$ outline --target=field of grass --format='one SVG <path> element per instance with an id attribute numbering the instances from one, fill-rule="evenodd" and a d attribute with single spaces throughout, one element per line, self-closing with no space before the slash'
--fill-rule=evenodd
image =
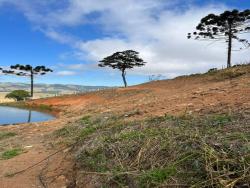
<path id="1" fill-rule="evenodd" d="M 177 116 L 166 115 L 162 117 L 155 117 L 144 120 L 127 122 L 123 118 L 115 116 L 84 117 L 77 122 L 55 132 L 55 136 L 60 140 L 66 144 L 71 144 L 76 142 L 78 147 L 75 148 L 76 175 L 78 184 L 84 184 L 84 177 L 88 177 L 92 176 L 93 181 L 99 182 L 100 187 L 200 187 L 243 187 L 249 185 L 250 179 L 250 159 L 249 155 L 250 151 L 249 144 L 250 137 L 249 128 L 249 118 L 239 114 L 210 114 L 205 116 L 194 116 L 186 115 L 175 117 Z"/>

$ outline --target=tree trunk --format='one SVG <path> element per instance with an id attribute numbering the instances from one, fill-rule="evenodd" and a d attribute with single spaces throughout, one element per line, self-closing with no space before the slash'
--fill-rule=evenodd
<path id="1" fill-rule="evenodd" d="M 229 27 L 229 34 L 228 38 L 229 36 L 228 41 L 228 55 L 227 64 L 227 68 L 230 68 L 231 66 L 231 60 L 232 46 L 232 33 L 231 24 Z"/>
<path id="2" fill-rule="evenodd" d="M 125 70 L 122 70 L 122 76 L 125 88 L 127 87 L 126 74 Z"/>
<path id="3" fill-rule="evenodd" d="M 33 90 L 34 78 L 33 71 L 31 71 L 31 98 L 33 98 Z"/>

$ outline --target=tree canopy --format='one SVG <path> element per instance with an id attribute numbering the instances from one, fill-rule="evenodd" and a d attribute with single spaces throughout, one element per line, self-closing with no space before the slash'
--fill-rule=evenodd
<path id="1" fill-rule="evenodd" d="M 127 50 L 122 52 L 117 52 L 112 55 L 107 57 L 100 61 L 100 62 L 99 66 L 102 67 L 108 66 L 113 68 L 114 69 L 124 70 L 125 69 L 131 69 L 135 67 L 137 67 L 144 66 L 146 62 L 142 61 L 144 60 L 138 57 L 139 53 L 135 51 L 131 50 Z"/>
<path id="2" fill-rule="evenodd" d="M 18 64 L 10 66 L 10 69 L 12 70 L 2 70 L 3 73 L 8 74 L 14 74 L 20 76 L 31 76 L 31 74 L 36 75 L 44 75 L 48 72 L 54 72 L 51 69 L 47 68 L 44 66 L 37 66 L 33 68 L 31 65 L 23 65 Z"/>
<path id="3" fill-rule="evenodd" d="M 1 68 L 0 67 L 0 71 L 4 74 L 10 74 L 20 76 L 26 76 L 31 78 L 31 97 L 33 97 L 33 95 L 34 75 L 44 75 L 49 72 L 53 72 L 54 71 L 50 69 L 45 67 L 46 66 L 37 66 L 33 68 L 31 65 L 23 65 L 18 64 L 10 66 L 10 69 L 3 70 L 5 69 Z"/>
<path id="4" fill-rule="evenodd" d="M 15 99 L 16 101 L 20 101 L 24 100 L 30 96 L 29 94 L 30 93 L 24 90 L 15 90 L 5 96 L 7 98 Z"/>
<path id="5" fill-rule="evenodd" d="M 98 65 L 98 66 L 103 67 L 110 67 L 114 69 L 119 69 L 122 73 L 122 75 L 125 87 L 127 87 L 127 84 L 125 76 L 126 74 L 126 69 L 131 69 L 135 67 L 140 67 L 145 65 L 146 63 L 139 57 L 139 53 L 135 51 L 131 50 L 125 50 L 127 51 L 117 52 L 112 55 L 107 57 L 100 61 L 100 62 Z"/>
<path id="6" fill-rule="evenodd" d="M 248 40 L 241 37 L 244 34 L 250 32 L 250 10 L 248 9 L 241 12 L 240 11 L 235 9 L 235 10 L 230 11 L 226 11 L 221 14 L 218 15 L 214 14 L 210 14 L 203 18 L 202 18 L 200 22 L 196 28 L 196 31 L 192 33 L 188 33 L 188 39 L 192 38 L 196 40 L 205 40 L 220 41 L 224 41 L 229 44 L 228 45 L 228 57 L 227 66 L 230 67 L 231 65 L 231 54 L 233 42 L 233 40 L 235 40 L 242 44 L 240 48 L 238 49 L 249 48 L 250 44 Z"/>

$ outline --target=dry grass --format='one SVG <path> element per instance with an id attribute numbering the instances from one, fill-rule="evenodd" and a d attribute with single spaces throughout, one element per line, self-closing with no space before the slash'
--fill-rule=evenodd
<path id="1" fill-rule="evenodd" d="M 14 100 L 5 98 L 5 96 L 9 93 L 7 92 L 0 92 L 0 103 L 13 102 L 14 102 Z"/>
<path id="2" fill-rule="evenodd" d="M 75 149 L 76 163 L 75 169 L 76 175 L 75 179 L 79 187 L 89 181 L 98 186 L 103 187 L 165 187 L 169 186 L 192 187 L 240 187 L 249 186 L 250 174 L 249 142 L 250 138 L 249 127 L 249 117 L 242 115 L 216 115 L 213 114 L 201 117 L 185 116 L 176 117 L 167 115 L 163 117 L 157 117 L 139 121 L 127 122 L 120 117 L 113 116 L 85 117 L 77 122 L 57 132 L 56 136 L 70 143 L 77 141 L 78 145 Z"/>

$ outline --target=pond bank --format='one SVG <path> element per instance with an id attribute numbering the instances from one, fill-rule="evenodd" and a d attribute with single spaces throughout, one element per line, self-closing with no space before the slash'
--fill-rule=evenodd
<path id="1" fill-rule="evenodd" d="M 43 122 L 48 121 L 55 119 L 56 118 L 52 115 L 48 113 L 40 112 L 34 110 L 28 109 L 19 108 L 6 106 L 0 106 L 0 126 L 4 126 L 20 124 L 25 123 Z"/>
<path id="2" fill-rule="evenodd" d="M 59 116 L 60 110 L 48 105 L 42 104 L 37 104 L 26 102 L 20 101 L 22 102 L 12 102 L 4 103 L 0 103 L 0 108 L 1 106 L 6 107 L 12 107 L 21 109 L 32 110 L 39 112 L 50 114 L 58 118 Z"/>

